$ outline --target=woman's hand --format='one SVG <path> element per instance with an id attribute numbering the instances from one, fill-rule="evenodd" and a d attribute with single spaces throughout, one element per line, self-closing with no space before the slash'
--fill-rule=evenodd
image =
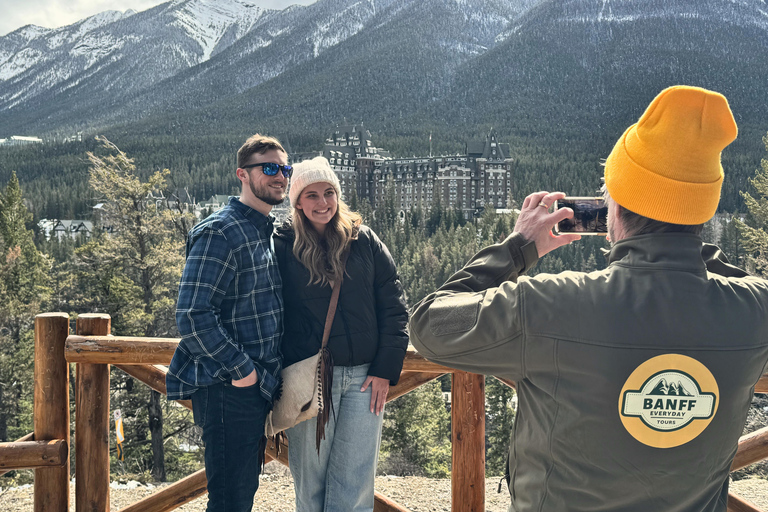
<path id="1" fill-rule="evenodd" d="M 364 393 L 370 384 L 372 388 L 372 393 L 370 407 L 370 411 L 378 416 L 383 409 L 385 404 L 389 389 L 389 380 L 382 378 L 368 375 L 360 391 Z"/>

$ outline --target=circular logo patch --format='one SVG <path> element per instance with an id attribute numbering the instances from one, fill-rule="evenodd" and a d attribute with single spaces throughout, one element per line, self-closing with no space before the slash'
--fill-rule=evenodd
<path id="1" fill-rule="evenodd" d="M 694 439 L 706 429 L 715 415 L 718 406 L 719 388 L 711 372 L 700 362 L 690 357 L 677 354 L 669 354 L 652 358 L 637 367 L 624 384 L 619 399 L 619 415 L 624 426 L 630 434 L 641 443 L 658 448 L 670 448 L 682 445 Z"/>

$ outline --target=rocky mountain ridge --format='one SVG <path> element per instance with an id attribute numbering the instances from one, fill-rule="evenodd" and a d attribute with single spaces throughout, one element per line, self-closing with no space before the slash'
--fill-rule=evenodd
<path id="1" fill-rule="evenodd" d="M 361 120 L 385 132 L 408 126 L 417 133 L 445 123 L 462 125 L 470 133 L 487 124 L 524 137 L 544 131 L 609 131 L 634 119 L 660 89 L 679 82 L 719 89 L 732 100 L 738 120 L 758 125 L 768 112 L 768 66 L 768 4 L 761 0 L 321 0 L 308 6 L 293 6 L 281 11 L 263 9 L 246 0 L 175 0 L 142 12 L 104 13 L 54 31 L 28 25 L 0 39 L 0 138 L 15 134 L 55 135 L 76 130 L 103 131 L 119 126 L 122 133 L 193 135 L 204 130 L 245 131 L 256 125 L 277 131 L 289 126 L 324 130 L 345 118 Z"/>
<path id="2" fill-rule="evenodd" d="M 174 0 L 139 13 L 110 11 L 96 15 L 69 26 L 52 30 L 29 25 L 0 38 L 0 109 L 16 126 L 39 130 L 40 126 L 75 125 L 81 120 L 84 126 L 102 118 L 102 124 L 128 119 L 136 120 L 158 111 L 182 111 L 238 94 L 269 80 L 276 79 L 285 71 L 317 58 L 323 53 L 362 32 L 387 29 L 400 14 L 420 3 L 414 0 L 321 0 L 309 6 L 293 6 L 281 11 L 263 9 L 248 0 Z M 452 0 L 446 2 L 458 16 L 455 24 L 479 31 L 457 40 L 444 38 L 436 43 L 454 51 L 475 55 L 486 51 L 513 17 L 521 13 L 532 0 L 485 0 L 478 2 Z M 432 13 L 422 10 L 427 20 Z"/>

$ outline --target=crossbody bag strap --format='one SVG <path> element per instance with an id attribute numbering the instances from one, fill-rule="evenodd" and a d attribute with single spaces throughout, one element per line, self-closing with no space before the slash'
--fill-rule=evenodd
<path id="1" fill-rule="evenodd" d="M 341 273 L 337 280 L 335 281 L 326 318 L 322 342 L 322 348 L 326 347 L 329 340 L 332 324 L 336 311 L 339 297 L 347 260 L 349 254 L 350 248 L 348 247 L 343 254 L 342 257 Z"/>

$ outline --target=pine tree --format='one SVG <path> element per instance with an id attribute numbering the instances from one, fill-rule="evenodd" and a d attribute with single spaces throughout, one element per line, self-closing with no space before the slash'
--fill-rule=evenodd
<path id="1" fill-rule="evenodd" d="M 31 428 L 31 405 L 33 389 L 33 373 L 34 343 L 33 332 L 35 315 L 40 312 L 51 292 L 47 285 L 48 279 L 49 261 L 35 248 L 33 232 L 26 227 L 33 217 L 24 203 L 19 182 L 14 171 L 0 199 L 0 305 L 0 405 L 0 441 L 7 441 L 26 434 Z"/>
<path id="2" fill-rule="evenodd" d="M 443 478 L 449 476 L 451 456 L 450 433 L 450 415 L 446 408 L 439 381 L 432 381 L 388 404 L 384 421 L 382 440 L 382 460 L 380 464 L 380 470 L 385 473 L 404 475 L 422 475 L 435 478 Z"/>
<path id="3" fill-rule="evenodd" d="M 105 311 L 112 316 L 115 334 L 154 337 L 176 335 L 175 304 L 179 280 L 183 266 L 184 229 L 191 225 L 191 215 L 169 209 L 166 202 L 156 200 L 167 188 L 168 169 L 156 172 L 144 183 L 137 177 L 135 162 L 106 139 L 100 138 L 106 153 L 103 157 L 89 151 L 91 188 L 104 200 L 105 211 L 102 223 L 113 225 L 114 233 L 110 235 L 100 234 L 77 251 L 79 288 L 89 291 L 90 311 Z M 167 478 L 164 458 L 163 413 L 160 394 L 154 390 L 146 394 L 143 386 L 134 388 L 130 377 L 121 375 L 116 380 L 116 390 L 126 406 L 126 454 L 131 456 L 130 445 L 140 448 L 135 453 L 140 457 L 147 429 L 139 424 L 146 417 L 152 451 L 151 474 L 156 480 L 163 481 Z M 142 401 L 147 410 L 138 407 Z M 135 432 L 133 439 L 128 437 L 131 431 Z"/>
<path id="4" fill-rule="evenodd" d="M 733 264 L 740 265 L 744 263 L 749 273 L 768 279 L 768 158 L 762 158 L 760 167 L 749 182 L 757 195 L 754 196 L 748 192 L 741 192 L 748 212 L 744 221 L 735 215 L 725 226 L 721 239 L 721 247 Z M 743 434 L 749 434 L 765 425 L 766 411 L 768 407 L 768 400 L 764 396 L 754 395 Z M 758 475 L 764 478 L 768 471 L 768 462 L 762 461 L 733 473 L 735 479 Z M 768 152 L 768 134 L 762 138 Z"/>
<path id="5" fill-rule="evenodd" d="M 751 271 L 764 278 L 768 277 L 768 158 L 762 158 L 761 167 L 756 172 L 755 177 L 749 180 L 750 184 L 756 191 L 757 197 L 752 196 L 749 192 L 742 192 L 748 215 L 744 222 L 734 217 L 735 224 L 741 235 L 739 239 L 748 255 L 747 260 L 747 268 Z M 767 151 L 768 149 L 768 133 L 763 139 Z"/>

